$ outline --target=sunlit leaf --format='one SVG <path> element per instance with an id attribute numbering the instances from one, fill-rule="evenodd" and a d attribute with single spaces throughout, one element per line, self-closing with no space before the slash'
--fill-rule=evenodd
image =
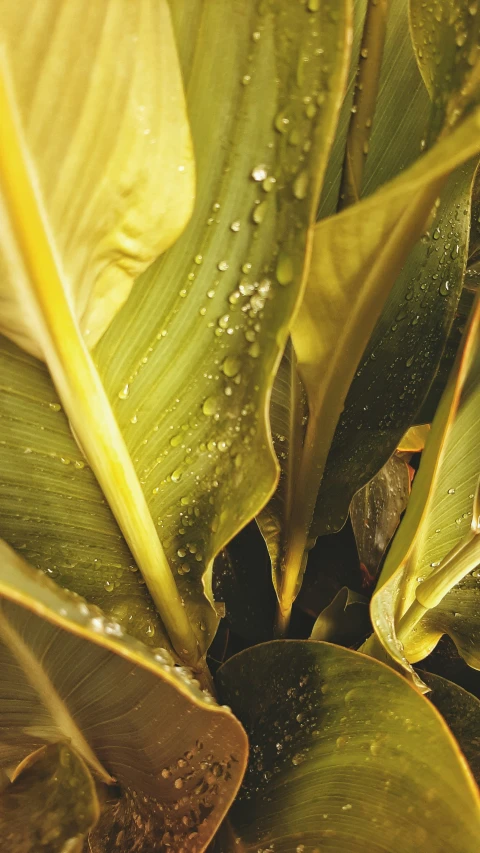
<path id="1" fill-rule="evenodd" d="M 89 347 L 96 343 L 128 296 L 135 277 L 176 239 L 189 218 L 193 204 L 194 176 L 193 156 L 180 69 L 166 0 L 142 0 L 134 4 L 121 0 L 98 0 L 87 16 L 83 0 L 72 0 L 60 6 L 56 0 L 46 0 L 34 9 L 28 0 L 1 0 L 0 13 L 3 54 L 2 72 L 7 80 L 23 132 L 24 151 L 55 250 L 60 259 L 69 300 Z M 2 194 L 2 331 L 41 359 L 47 357 L 34 312 L 22 297 L 19 278 L 31 275 L 29 249 L 22 241 L 8 197 Z M 29 210 L 25 197 L 21 214 L 29 227 Z"/>
<path id="2" fill-rule="evenodd" d="M 475 783 L 448 728 L 430 703 L 401 677 L 383 665 L 357 653 L 328 644 L 311 641 L 281 641 L 251 648 L 230 659 L 217 674 L 223 701 L 228 701 L 245 725 L 251 743 L 251 759 L 240 793 L 228 816 L 244 850 L 273 850 L 284 853 L 300 848 L 355 853 L 413 853 L 418 850 L 455 851 L 459 853 L 476 853 L 480 828 L 480 805 Z"/>
<path id="3" fill-rule="evenodd" d="M 281 612 L 288 613 L 297 588 L 307 542 L 331 526 L 320 511 L 314 515 L 318 492 L 332 438 L 359 360 L 390 289 L 411 247 L 422 231 L 435 199 L 450 170 L 456 168 L 463 159 L 467 160 L 480 148 L 478 129 L 479 113 L 475 112 L 401 175 L 376 193 L 339 214 L 317 223 L 309 281 L 293 330 L 293 341 L 298 361 L 298 369 L 309 399 L 309 416 L 300 468 L 296 475 L 296 490 L 288 526 L 284 534 L 288 546 L 285 551 L 282 589 L 279 596 Z"/>
<path id="4" fill-rule="evenodd" d="M 176 834 L 187 852 L 205 845 L 228 809 L 242 778 L 247 749 L 245 734 L 235 717 L 202 691 L 186 669 L 173 666 L 173 658 L 162 649 L 152 650 L 122 632 L 121 627 L 23 562 L 15 553 L 2 543 L 0 575 L 0 765 L 8 769 L 45 743 L 66 739 L 103 782 L 117 781 L 124 795 L 115 808 L 125 813 L 125 844 L 116 847 L 126 853 L 134 848 L 132 838 L 139 842 L 139 850 L 151 849 L 152 840 Z"/>
<path id="5" fill-rule="evenodd" d="M 214 555 L 256 513 L 272 491 L 278 473 L 267 430 L 266 409 L 272 379 L 301 288 L 323 172 L 343 90 L 349 38 L 349 2 L 341 3 L 335 17 L 322 1 L 316 9 L 280 0 L 271 4 L 240 0 L 172 3 L 172 13 L 186 90 L 198 175 L 195 213 L 180 240 L 138 281 L 126 303 L 95 350 L 94 357 L 132 461 L 202 650 L 208 646 L 218 622 L 211 589 L 211 566 Z M 77 470 L 64 414 L 57 411 L 52 432 L 47 430 L 48 402 L 58 402 L 42 368 L 9 347 L 3 440 L 7 442 L 4 537 L 36 564 L 57 574 L 57 580 L 105 607 L 142 638 L 162 629 L 146 612 L 138 629 L 129 596 L 131 562 L 105 507 L 94 513 L 102 498 L 87 470 Z M 93 549 L 99 542 L 107 558 L 101 566 L 74 545 L 75 572 L 64 568 L 70 561 L 68 545 L 76 537 L 76 511 Z M 59 545 L 51 514 L 43 511 L 45 481 L 55 497 L 56 519 L 67 532 L 67 546 Z M 135 526 L 129 543 L 153 548 L 157 536 L 141 537 Z M 71 462 L 67 475 L 61 461 L 65 445 Z M 169 596 L 157 594 L 158 608 L 168 605 Z M 106 495 L 111 506 L 115 495 Z"/>
<path id="6" fill-rule="evenodd" d="M 397 448 L 398 452 L 407 452 L 405 453 L 419 452 L 423 450 L 430 430 L 430 424 L 421 424 L 419 425 L 410 427 L 402 438 Z"/>
<path id="7" fill-rule="evenodd" d="M 73 750 L 65 744 L 52 744 L 41 748 L 27 757 L 16 770 L 14 781 L 0 794 L 0 841 L 2 848 L 10 853 L 26 853 L 35 851 L 39 853 L 82 853 L 85 837 L 98 820 L 100 810 L 94 782 L 85 764 Z"/>
<path id="8" fill-rule="evenodd" d="M 392 658 L 402 665 L 423 659 L 433 649 L 444 632 L 449 634 L 468 663 L 480 669 L 479 583 L 476 568 L 480 561 L 479 513 L 477 492 L 480 467 L 478 432 L 480 421 L 480 304 L 478 298 L 463 351 L 442 399 L 415 478 L 407 510 L 387 557 L 371 607 L 372 619 L 377 636 Z"/>
<path id="9" fill-rule="evenodd" d="M 5 17 L 5 42 L 0 59 L 0 155 L 2 246 L 5 267 L 2 282 L 2 329 L 6 335 L 45 360 L 79 446 L 89 461 L 140 568 L 178 655 L 195 664 L 201 655 L 125 443 L 85 341 L 89 327 L 93 344 L 129 294 L 134 276 L 178 235 L 190 213 L 192 201 L 191 146 L 182 85 L 168 4 L 144 0 L 132 10 L 124 1 L 115 5 L 103 0 L 91 17 L 92 29 L 80 27 L 84 9 L 78 1 L 63 9 L 52 2 L 24 28 L 25 3 Z M 152 199 L 150 165 L 154 174 L 162 175 L 166 164 L 175 177 L 165 182 L 166 194 Z M 73 60 L 75 71 L 59 108 L 51 94 Z M 18 30 L 27 42 L 30 61 L 19 70 L 11 55 L 18 55 Z M 81 212 L 69 201 L 77 174 L 82 181 Z M 90 157 L 93 130 L 100 121 L 102 131 L 98 147 L 98 157 Z M 81 328 L 82 309 L 76 305 L 76 289 L 83 293 L 86 329 Z M 173 224 L 163 243 L 160 235 L 162 220 Z M 80 32 L 90 40 L 85 52 Z M 119 128 L 118 108 L 125 113 Z M 90 50 L 94 49 L 97 63 L 91 59 Z M 46 133 L 51 144 L 43 144 Z"/>
<path id="10" fill-rule="evenodd" d="M 412 471 L 403 457 L 394 454 L 369 483 L 362 488 L 353 498 L 350 507 L 350 514 L 360 560 L 372 577 L 376 576 L 380 563 L 400 521 L 401 516 L 407 505 L 409 496 Z"/>
<path id="11" fill-rule="evenodd" d="M 471 770 L 478 784 L 480 781 L 480 700 L 454 682 L 430 672 L 420 671 L 419 673 L 422 679 L 430 689 L 427 697 L 442 715 L 452 731 L 468 761 Z"/>

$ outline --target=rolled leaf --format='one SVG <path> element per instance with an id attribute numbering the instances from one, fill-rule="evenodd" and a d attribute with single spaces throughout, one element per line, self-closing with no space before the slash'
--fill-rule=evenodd
<path id="1" fill-rule="evenodd" d="M 270 849 L 272 844 L 276 853 L 286 853 L 304 846 L 305 850 L 325 847 L 336 853 L 414 853 L 420 849 L 476 853 L 480 826 L 479 793 L 464 758 L 444 721 L 430 703 L 396 673 L 381 664 L 355 652 L 321 642 L 309 641 L 282 641 L 253 647 L 230 659 L 217 673 L 222 699 L 230 703 L 247 729 L 251 746 L 251 758 L 240 794 L 228 815 L 235 834 L 241 850 Z"/>
<path id="2" fill-rule="evenodd" d="M 444 632 L 449 633 L 466 662 L 480 668 L 478 613 L 479 585 L 477 567 L 480 563 L 480 546 L 478 510 L 478 481 L 480 473 L 478 434 L 480 419 L 480 304 L 477 300 L 462 352 L 437 412 L 413 485 L 407 510 L 388 555 L 371 604 L 372 621 L 378 638 L 390 655 L 401 665 L 420 660 L 431 652 Z"/>
<path id="3" fill-rule="evenodd" d="M 203 692 L 188 670 L 174 666 L 172 657 L 163 649 L 152 650 L 125 634 L 120 626 L 25 563 L 2 543 L 0 573 L 0 765 L 7 770 L 44 744 L 66 739 L 96 775 L 107 784 L 115 780 L 123 793 L 113 808 L 124 815 L 124 844 L 117 843 L 118 850 L 148 849 L 165 835 L 164 844 L 172 832 L 188 851 L 204 847 L 214 833 L 234 797 L 242 778 L 248 745 L 242 728 L 229 709 L 219 707 L 211 696 Z M 113 831 L 110 822 L 102 831 Z"/>

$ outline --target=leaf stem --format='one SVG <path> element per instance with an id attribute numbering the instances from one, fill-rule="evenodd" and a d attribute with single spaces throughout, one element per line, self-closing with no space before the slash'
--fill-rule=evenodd
<path id="1" fill-rule="evenodd" d="M 361 195 L 364 167 L 368 150 L 380 80 L 380 74 L 384 48 L 389 4 L 389 0 L 368 0 L 359 58 L 359 62 L 353 103 L 347 138 L 338 205 L 338 211 L 358 201 Z"/>
<path id="2" fill-rule="evenodd" d="M 172 573 L 161 544 L 132 461 L 97 370 L 83 340 L 70 303 L 65 275 L 58 257 L 39 189 L 15 108 L 15 103 L 3 60 L 0 70 L 0 113 L 2 117 L 0 133 L 0 181 L 11 223 L 27 275 L 20 275 L 16 283 L 19 298 L 35 331 L 53 380 L 74 430 L 136 560 L 176 651 L 191 666 L 199 659 L 198 644 L 181 599 Z"/>

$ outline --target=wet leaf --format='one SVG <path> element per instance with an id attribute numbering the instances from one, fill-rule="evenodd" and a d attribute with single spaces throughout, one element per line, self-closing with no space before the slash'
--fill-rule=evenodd
<path id="1" fill-rule="evenodd" d="M 407 661 L 414 662 L 426 657 L 444 633 L 448 633 L 467 662 L 480 669 L 480 635 L 478 619 L 479 582 L 476 567 L 480 562 L 477 489 L 480 470 L 478 435 L 480 412 L 480 304 L 477 300 L 462 352 L 439 407 L 413 485 L 408 507 L 388 555 L 371 606 L 372 619 L 378 639 L 395 661 L 408 669 Z"/>
<path id="2" fill-rule="evenodd" d="M 372 577 L 376 576 L 383 556 L 398 526 L 402 514 L 407 506 L 410 490 L 412 471 L 403 457 L 395 453 L 366 486 L 365 486 L 353 497 L 350 507 L 350 514 L 360 560 Z"/>
<path id="3" fill-rule="evenodd" d="M 72 0 L 62 9 L 55 0 L 46 0 L 35 10 L 27 0 L 12 4 L 1 0 L 2 76 L 21 128 L 23 151 L 49 234 L 62 267 L 63 282 L 86 343 L 92 349 L 128 296 L 136 276 L 177 239 L 192 211 L 195 180 L 193 154 L 179 65 L 167 0 L 141 0 L 133 5 L 123 0 L 98 0 L 91 14 L 86 15 L 83 0 Z M 21 213 L 28 236 L 23 238 L 7 182 L 2 187 L 2 298 L 1 330 L 35 356 L 50 361 L 32 297 L 24 298 L 33 269 L 32 257 L 41 252 L 27 196 L 23 193 Z M 2 144 L 9 145 L 7 120 L 2 123 Z M 12 167 L 15 154 L 11 146 Z"/>
<path id="4" fill-rule="evenodd" d="M 339 214 L 317 223 L 308 285 L 293 328 L 293 342 L 297 356 L 299 373 L 306 390 L 309 404 L 309 417 L 300 465 L 295 474 L 295 493 L 288 525 L 284 531 L 284 570 L 279 598 L 281 613 L 287 614 L 297 590 L 305 559 L 305 548 L 318 534 L 332 529 L 332 510 L 334 503 L 317 502 L 317 496 L 332 438 L 360 357 L 392 284 L 413 244 L 422 230 L 442 184 L 450 169 L 457 167 L 463 155 L 468 161 L 478 147 L 477 113 L 473 113 L 415 164 L 376 193 Z M 394 449 L 404 430 L 394 440 Z M 365 442 L 369 433 L 365 430 L 362 437 Z M 358 434 L 363 426 L 360 419 Z"/>
<path id="5" fill-rule="evenodd" d="M 217 705 L 211 696 L 204 694 L 187 669 L 173 666 L 173 658 L 163 649 L 152 650 L 122 632 L 121 627 L 74 595 L 58 587 L 40 572 L 32 569 L 5 545 L 1 544 L 0 605 L 0 765 L 7 769 L 24 759 L 29 753 L 47 743 L 66 739 L 103 783 L 115 780 L 124 793 L 118 806 L 133 823 L 124 827 L 125 845 L 117 844 L 118 850 L 132 851 L 128 843 L 134 837 L 137 850 L 151 850 L 153 841 L 176 834 L 187 852 L 207 844 L 232 801 L 242 777 L 247 751 L 245 733 L 230 711 Z"/>
<path id="6" fill-rule="evenodd" d="M 419 673 L 422 679 L 431 690 L 426 696 L 443 716 L 458 742 L 468 762 L 473 775 L 478 783 L 480 782 L 480 701 L 465 689 L 441 676 L 429 672 L 421 671 Z"/>
<path id="7" fill-rule="evenodd" d="M 258 510 L 272 492 L 278 472 L 267 430 L 266 407 L 275 368 L 286 340 L 290 318 L 298 300 L 324 168 L 342 94 L 349 40 L 349 2 L 340 4 L 337 16 L 322 1 L 316 10 L 282 0 L 271 3 L 191 1 L 172 4 L 173 23 L 179 48 L 197 164 L 198 190 L 194 214 L 181 239 L 136 284 L 126 304 L 96 348 L 94 358 L 166 554 L 202 652 L 208 647 L 218 623 L 211 588 L 212 558 Z M 3 440 L 7 442 L 4 537 L 36 564 L 55 574 L 57 580 L 105 607 L 128 629 L 147 639 L 162 632 L 145 591 L 142 610 L 140 580 L 131 580 L 129 556 L 90 472 L 78 469 L 64 413 L 56 412 L 53 430 L 48 402 L 59 404 L 43 369 L 16 350 L 8 346 Z M 61 546 L 43 505 L 46 480 L 61 528 L 68 528 L 66 544 Z M 92 565 L 89 551 L 99 545 L 106 558 Z M 164 621 L 167 596 L 159 593 L 156 600 Z M 75 523 L 78 516 L 89 535 L 83 539 Z M 68 551 L 71 540 L 86 544 Z M 61 458 L 72 460 L 66 474 Z M 75 561 L 75 574 L 63 566 Z M 157 543 L 156 534 L 140 542 Z"/>
<path id="8" fill-rule="evenodd" d="M 85 837 L 98 820 L 100 810 L 94 782 L 85 764 L 75 752 L 65 744 L 50 744 L 29 755 L 16 770 L 14 781 L 0 794 L 0 841 L 4 850 L 15 853 L 82 853 Z"/>
<path id="9" fill-rule="evenodd" d="M 223 701 L 229 701 L 246 728 L 251 743 L 251 759 L 241 791 L 228 816 L 244 850 L 273 849 L 279 853 L 326 848 L 339 853 L 413 853 L 423 848 L 445 853 L 453 848 L 460 853 L 476 853 L 480 823 L 478 791 L 451 733 L 431 704 L 398 675 L 381 664 L 355 652 L 315 641 L 283 641 L 250 648 L 229 660 L 217 674 Z"/>

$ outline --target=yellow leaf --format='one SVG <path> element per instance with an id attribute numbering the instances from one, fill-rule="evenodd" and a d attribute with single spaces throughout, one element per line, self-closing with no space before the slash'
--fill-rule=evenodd
<path id="1" fill-rule="evenodd" d="M 126 299 L 136 276 L 175 241 L 190 217 L 194 191 L 194 163 L 181 76 L 167 1 L 163 0 L 98 0 L 87 7 L 83 0 L 44 0 L 40 3 L 0 1 L 0 41 L 3 45 L 3 69 L 22 138 L 23 153 L 48 231 L 49 240 L 59 259 L 66 296 L 89 348 L 94 346 Z M 18 280 L 29 275 L 24 246 L 20 245 L 11 205 L 6 204 L 3 183 L 0 202 L 0 282 L 1 330 L 14 341 L 41 359 L 47 359 L 27 303 L 19 297 Z M 23 198 L 20 213 L 25 219 L 30 214 Z M 2 140 L 8 146 L 7 129 L 2 120 Z"/>

